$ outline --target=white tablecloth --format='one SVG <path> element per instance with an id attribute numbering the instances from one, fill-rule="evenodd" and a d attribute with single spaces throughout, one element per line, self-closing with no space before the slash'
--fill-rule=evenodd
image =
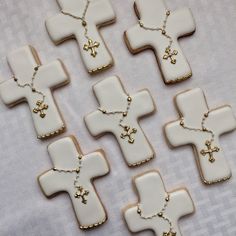
<path id="1" fill-rule="evenodd" d="M 137 199 L 131 184 L 131 177 L 139 173 L 152 169 L 159 169 L 168 190 L 184 186 L 188 187 L 196 206 L 196 213 L 181 220 L 180 225 L 183 235 L 197 236 L 202 235 L 227 236 L 236 235 L 236 132 L 223 136 L 221 142 L 227 159 L 232 169 L 233 177 L 225 183 L 206 186 L 200 181 L 191 147 L 187 146 L 171 150 L 165 141 L 162 128 L 165 123 L 177 118 L 177 113 L 173 105 L 173 97 L 177 92 L 190 88 L 201 87 L 205 92 L 211 108 L 230 103 L 236 113 L 236 24 L 236 4 L 234 0 L 167 0 L 170 9 L 186 6 L 191 8 L 195 17 L 197 29 L 194 35 L 180 40 L 182 48 L 190 62 L 193 72 L 193 76 L 190 80 L 171 86 L 164 85 L 154 55 L 151 51 L 146 51 L 135 56 L 131 55 L 127 49 L 123 39 L 123 32 L 137 22 L 133 9 L 133 0 L 111 0 L 117 15 L 117 22 L 100 30 L 114 57 L 115 66 L 111 69 L 92 77 L 88 75 L 82 64 L 77 45 L 75 41 L 68 41 L 57 47 L 50 41 L 44 25 L 45 19 L 57 13 L 59 9 L 55 0 L 0 0 L 0 64 L 1 80 L 10 78 L 11 74 L 5 56 L 11 51 L 29 43 L 37 49 L 44 64 L 58 58 L 63 60 L 71 75 L 71 84 L 55 91 L 54 96 L 65 119 L 68 129 L 66 133 L 47 141 L 40 141 L 35 138 L 35 133 L 27 104 L 22 104 L 10 109 L 0 102 L 0 128 L 1 132 L 0 149 L 0 236 L 73 236 L 77 235 L 102 236 L 108 235 L 117 236 L 123 236 L 130 235 L 121 214 L 121 209 L 130 203 L 134 203 Z M 70 200 L 67 194 L 61 194 L 50 200 L 43 195 L 37 182 L 37 176 L 52 166 L 46 148 L 50 142 L 71 133 L 77 137 L 84 152 L 90 152 L 99 148 L 104 149 L 111 166 L 111 174 L 94 182 L 99 194 L 106 207 L 109 218 L 108 222 L 100 227 L 85 233 L 79 229 Z M 157 110 L 156 114 L 142 120 L 141 125 L 157 153 L 155 160 L 138 168 L 131 169 L 126 166 L 116 141 L 111 135 L 107 135 L 97 140 L 90 136 L 84 124 L 83 116 L 97 108 L 97 103 L 91 89 L 94 83 L 111 75 L 116 75 L 120 76 L 127 90 L 132 93 L 143 88 L 149 88 L 157 105 Z M 136 235 L 152 235 L 152 232 L 144 232 Z"/>

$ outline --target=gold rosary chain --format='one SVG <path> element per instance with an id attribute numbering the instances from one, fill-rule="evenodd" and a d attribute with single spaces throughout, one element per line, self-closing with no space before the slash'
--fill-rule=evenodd
<path id="1" fill-rule="evenodd" d="M 201 128 L 197 128 L 191 127 L 185 125 L 184 119 L 182 116 L 180 123 L 181 126 L 185 129 L 190 131 L 201 132 L 209 133 L 211 135 L 211 139 L 210 141 L 211 143 L 214 142 L 215 136 L 214 132 L 206 127 L 205 126 L 205 122 L 207 118 L 208 118 L 211 111 L 209 110 L 205 113 L 204 114 L 202 118 L 201 124 Z"/>
<path id="2" fill-rule="evenodd" d="M 125 111 L 107 111 L 107 110 L 102 108 L 98 108 L 98 110 L 104 114 L 109 115 L 123 114 L 122 115 L 122 117 L 119 121 L 119 126 L 121 126 L 123 128 L 126 126 L 122 124 L 125 118 L 126 117 L 127 117 L 129 112 L 132 100 L 131 96 L 128 93 L 127 95 L 127 105 Z"/>
<path id="3" fill-rule="evenodd" d="M 13 74 L 13 79 L 16 83 L 18 87 L 22 88 L 29 87 L 33 93 L 36 93 L 42 96 L 42 100 L 44 103 L 45 99 L 45 96 L 46 98 L 45 94 L 44 94 L 40 91 L 35 88 L 34 85 L 34 81 L 37 75 L 38 71 L 41 66 L 42 65 L 36 65 L 38 66 L 34 67 L 34 72 L 32 76 L 31 81 L 30 83 L 21 84 L 19 83 L 19 79 L 14 75 Z"/>
<path id="4" fill-rule="evenodd" d="M 164 214 L 168 206 L 169 200 L 170 202 L 170 197 L 169 193 L 167 193 L 167 197 L 165 197 L 165 202 L 163 207 L 160 211 L 155 213 L 152 215 L 148 216 L 144 216 L 142 213 L 141 206 L 140 208 L 140 203 L 138 203 L 137 208 L 137 212 L 140 216 L 141 218 L 145 220 L 149 220 L 154 218 L 159 217 L 166 221 L 167 223 L 168 221 L 169 227 L 170 225 L 169 231 L 172 231 L 173 230 L 173 226 L 171 221 L 168 217 L 167 218 Z"/>
<path id="5" fill-rule="evenodd" d="M 125 118 L 126 117 L 128 116 L 130 108 L 132 102 L 132 98 L 129 94 L 125 94 L 127 95 L 127 105 L 125 110 L 123 111 L 106 111 L 105 109 L 99 108 L 98 107 L 98 111 L 102 112 L 102 114 L 107 115 L 112 115 L 121 114 L 122 116 L 119 121 L 118 127 L 119 125 L 123 130 L 123 132 L 121 132 L 120 137 L 121 139 L 125 139 L 128 138 L 128 143 L 132 144 L 135 142 L 135 138 L 133 138 L 133 135 L 137 133 L 137 129 L 132 127 L 127 124 L 125 124 L 123 123 Z"/>
<path id="6" fill-rule="evenodd" d="M 61 13 L 65 15 L 69 16 L 77 20 L 81 20 L 82 22 L 82 26 L 83 26 L 85 31 L 84 32 L 84 36 L 87 37 L 85 38 L 89 40 L 91 38 L 88 35 L 88 31 L 86 19 L 86 15 L 90 4 L 90 0 L 87 0 L 86 3 L 85 8 L 82 14 L 82 16 L 78 16 L 71 13 L 67 12 L 63 10 L 61 10 Z"/>
<path id="7" fill-rule="evenodd" d="M 79 164 L 77 168 L 75 169 L 59 169 L 54 167 L 52 170 L 60 173 L 76 173 L 76 175 L 73 185 L 74 183 L 74 188 L 77 189 L 77 188 L 81 188 L 83 186 L 78 186 L 78 180 L 80 177 L 80 172 L 82 168 L 82 161 L 83 155 L 81 154 L 80 153 L 77 157 L 79 161 Z"/>
<path id="8" fill-rule="evenodd" d="M 170 48 L 172 45 L 173 41 L 171 37 L 172 36 L 169 36 L 166 32 L 166 28 L 168 17 L 169 17 L 171 12 L 169 11 L 171 10 L 167 10 L 165 15 L 165 19 L 164 19 L 162 27 L 151 27 L 147 26 L 140 20 L 138 21 L 141 28 L 146 29 L 144 30 L 155 31 L 161 31 L 162 35 L 168 39 L 169 41 L 169 45 L 166 47 Z"/>

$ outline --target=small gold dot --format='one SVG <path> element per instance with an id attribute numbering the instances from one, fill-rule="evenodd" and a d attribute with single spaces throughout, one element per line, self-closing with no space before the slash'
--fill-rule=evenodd
<path id="1" fill-rule="evenodd" d="M 170 10 L 166 11 L 166 15 L 169 16 L 170 15 L 170 11 L 168 11 Z"/>
<path id="2" fill-rule="evenodd" d="M 82 26 L 84 26 L 84 28 L 87 24 L 87 22 L 86 21 L 82 21 Z"/>
<path id="3" fill-rule="evenodd" d="M 162 34 L 165 35 L 166 33 L 166 31 L 164 30 L 162 30 Z"/>

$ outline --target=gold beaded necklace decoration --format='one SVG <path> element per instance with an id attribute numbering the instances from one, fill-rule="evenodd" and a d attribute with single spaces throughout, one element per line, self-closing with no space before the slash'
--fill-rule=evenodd
<path id="1" fill-rule="evenodd" d="M 61 10 L 61 13 L 67 16 L 69 16 L 77 20 L 80 20 L 84 29 L 84 35 L 87 40 L 87 43 L 84 44 L 83 49 L 83 50 L 88 51 L 90 51 L 90 55 L 93 57 L 96 57 L 97 53 L 96 48 L 98 48 L 100 45 L 100 43 L 95 41 L 90 37 L 88 35 L 88 26 L 86 18 L 86 14 L 88 10 L 90 4 L 90 0 L 86 0 L 86 3 L 85 8 L 83 12 L 82 17 L 74 15 L 74 14 L 67 12 L 66 12 L 63 10 Z"/>
<path id="2" fill-rule="evenodd" d="M 200 153 L 203 157 L 207 155 L 209 155 L 208 161 L 211 163 L 214 163 L 215 161 L 214 153 L 220 151 L 220 148 L 216 146 L 214 147 L 212 147 L 212 143 L 213 143 L 215 139 L 215 135 L 214 132 L 205 126 L 205 122 L 207 118 L 208 118 L 211 111 L 209 109 L 203 116 L 201 123 L 201 128 L 199 128 L 189 127 L 185 125 L 184 119 L 182 116 L 180 123 L 181 126 L 185 129 L 190 131 L 201 132 L 210 134 L 211 137 L 210 140 L 206 140 L 205 143 L 207 149 L 202 149 L 200 152 Z"/>
<path id="3" fill-rule="evenodd" d="M 23 84 L 19 83 L 19 79 L 14 75 L 13 74 L 13 79 L 16 83 L 18 87 L 22 88 L 29 87 L 31 90 L 31 92 L 37 94 L 41 96 L 42 98 L 41 100 L 37 100 L 36 102 L 36 106 L 33 110 L 33 111 L 35 114 L 39 114 L 40 117 L 43 118 L 46 116 L 45 110 L 47 110 L 49 106 L 48 105 L 44 103 L 46 97 L 44 93 L 35 88 L 34 83 L 34 79 L 35 81 L 39 68 L 40 70 L 40 65 L 38 65 L 34 68 L 34 72 L 30 83 L 27 83 Z"/>
<path id="4" fill-rule="evenodd" d="M 123 139 L 128 138 L 128 143 L 133 144 L 135 142 L 135 138 L 133 136 L 136 132 L 137 134 L 137 129 L 135 128 L 130 127 L 129 125 L 123 124 L 125 117 L 127 117 L 129 113 L 130 108 L 132 101 L 132 100 L 131 96 L 127 94 L 127 106 L 125 110 L 126 111 L 108 111 L 104 109 L 100 108 L 98 108 L 99 111 L 106 115 L 115 115 L 120 114 L 122 116 L 120 120 L 119 121 L 119 126 L 122 127 L 123 131 L 119 137 Z"/>
<path id="5" fill-rule="evenodd" d="M 53 168 L 53 172 L 54 171 L 61 173 L 74 173 L 76 174 L 74 182 L 74 187 L 76 191 L 75 190 L 74 198 L 79 199 L 81 199 L 81 202 L 86 205 L 88 200 L 86 199 L 89 194 L 89 191 L 84 189 L 84 187 L 79 184 L 80 173 L 82 168 L 82 160 L 83 156 L 82 155 L 78 155 L 79 164 L 77 168 L 75 169 L 63 169 Z"/>
<path id="6" fill-rule="evenodd" d="M 173 57 L 175 56 L 179 53 L 178 52 L 177 50 L 172 50 L 171 47 L 173 43 L 173 40 L 171 36 L 167 34 L 166 29 L 167 22 L 168 18 L 169 17 L 171 13 L 170 10 L 167 10 L 165 15 L 165 19 L 164 19 L 162 27 L 149 27 L 144 24 L 140 19 L 139 22 L 139 26 L 144 29 L 150 31 L 160 31 L 163 36 L 164 37 L 168 39 L 169 43 L 167 47 L 165 48 L 165 52 L 163 56 L 163 59 L 166 60 L 170 59 L 171 64 L 176 64 L 177 60 Z"/>
<path id="7" fill-rule="evenodd" d="M 161 219 L 162 219 L 168 223 L 169 227 L 169 228 L 168 232 L 163 232 L 162 236 L 176 236 L 177 234 L 174 230 L 171 220 L 166 216 L 165 217 L 165 212 L 168 206 L 169 200 L 170 202 L 170 197 L 169 192 L 165 198 L 165 202 L 163 208 L 159 211 L 155 213 L 152 215 L 147 216 L 143 215 L 141 208 L 140 202 L 139 204 L 138 202 L 137 208 L 137 212 L 140 217 L 145 220 L 150 220 L 154 218 L 159 217 Z"/>

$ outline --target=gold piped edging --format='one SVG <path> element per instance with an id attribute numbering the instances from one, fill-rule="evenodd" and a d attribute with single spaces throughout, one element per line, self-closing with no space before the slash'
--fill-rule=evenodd
<path id="1" fill-rule="evenodd" d="M 147 162 L 148 162 L 154 158 L 154 154 L 152 157 L 146 159 L 136 163 L 132 164 L 128 164 L 128 166 L 132 167 L 136 167 Z"/>
<path id="2" fill-rule="evenodd" d="M 192 76 L 192 72 L 190 72 L 190 73 L 182 77 L 177 78 L 173 80 L 167 81 L 164 83 L 168 84 L 172 84 L 184 81 L 188 79 Z"/>
<path id="3" fill-rule="evenodd" d="M 102 70 L 104 70 L 109 68 L 114 64 L 110 63 L 109 64 L 99 67 L 95 69 L 94 69 L 87 71 L 91 74 L 96 73 Z"/>
<path id="4" fill-rule="evenodd" d="M 81 224 L 80 229 L 82 230 L 87 230 L 92 228 L 97 227 L 101 225 L 106 222 L 107 218 L 106 216 L 103 220 L 97 223 L 90 225 L 86 226 L 82 226 Z"/>
<path id="5" fill-rule="evenodd" d="M 224 178 L 212 181 L 208 181 L 204 180 L 202 181 L 206 184 L 209 185 L 222 182 L 230 179 L 232 175 L 231 173 L 228 177 L 224 177 Z"/>
<path id="6" fill-rule="evenodd" d="M 37 138 L 39 139 L 43 139 L 48 138 L 55 135 L 62 133 L 65 129 L 65 125 L 64 124 L 61 128 L 53 132 L 45 134 L 46 135 L 40 135 L 42 136 L 38 135 Z"/>

